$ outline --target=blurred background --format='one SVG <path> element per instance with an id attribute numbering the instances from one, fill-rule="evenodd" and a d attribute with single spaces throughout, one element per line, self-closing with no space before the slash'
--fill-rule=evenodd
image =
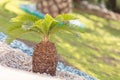
<path id="1" fill-rule="evenodd" d="M 11 24 L 10 20 L 14 17 L 21 14 L 29 13 L 37 16 L 42 18 L 46 12 L 54 17 L 59 14 L 66 13 L 71 13 L 76 16 L 79 22 L 75 22 L 76 24 L 78 23 L 81 27 L 85 29 L 83 34 L 82 33 L 78 31 L 74 32 L 77 34 L 73 35 L 69 34 L 71 33 L 63 32 L 55 34 L 51 40 L 56 43 L 57 49 L 60 56 L 61 62 L 62 60 L 65 64 L 70 65 L 88 74 L 101 80 L 120 80 L 120 0 L 0 0 L 0 32 L 2 32 L 9 35 L 18 35 L 20 34 L 19 29 L 15 30 L 11 30 L 11 32 L 7 32 L 7 30 L 10 26 Z M 37 34 L 33 32 L 28 32 L 30 33 L 21 33 L 21 34 L 18 39 L 24 42 L 28 45 L 33 47 L 37 43 L 41 40 L 41 37 Z"/>

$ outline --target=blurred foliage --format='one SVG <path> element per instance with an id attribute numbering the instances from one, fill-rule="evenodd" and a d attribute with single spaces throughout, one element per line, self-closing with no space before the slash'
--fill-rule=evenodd
<path id="1" fill-rule="evenodd" d="M 87 1 L 91 3 L 96 5 L 100 5 L 100 4 L 104 5 L 109 9 L 113 11 L 118 12 L 120 13 L 120 0 L 74 0 L 72 1 L 76 2 L 78 5 L 80 1 Z"/>

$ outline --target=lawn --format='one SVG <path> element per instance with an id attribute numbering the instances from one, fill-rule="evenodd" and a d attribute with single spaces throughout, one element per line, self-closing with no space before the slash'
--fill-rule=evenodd
<path id="1" fill-rule="evenodd" d="M 84 33 L 82 33 L 78 31 L 77 30 L 75 34 L 71 34 L 66 32 L 56 33 L 58 34 L 51 36 L 54 38 L 51 40 L 55 42 L 57 46 L 58 52 L 67 62 L 75 67 L 80 70 L 85 72 L 90 75 L 95 77 L 101 80 L 120 80 L 120 22 L 106 19 L 82 12 L 74 11 L 73 15 L 76 15 L 80 21 L 84 23 L 86 27 L 86 29 Z M 16 6 L 21 3 L 24 3 L 23 1 L 14 0 L 10 0 L 11 2 L 5 7 L 9 10 L 14 12 L 14 13 L 4 10 L 1 7 L 0 10 L 0 31 L 6 32 L 5 31 L 10 24 L 10 18 L 16 16 L 16 14 L 22 14 L 23 12 L 17 7 Z M 20 38 L 23 39 L 38 43 L 41 40 L 39 34 L 33 33 L 26 33 L 22 35 L 21 34 Z M 10 8 L 15 8 L 13 9 Z"/>

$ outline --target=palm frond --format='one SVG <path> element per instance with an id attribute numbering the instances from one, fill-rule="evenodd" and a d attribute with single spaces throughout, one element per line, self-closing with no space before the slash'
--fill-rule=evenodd
<path id="1" fill-rule="evenodd" d="M 16 28 L 14 30 L 10 31 L 7 32 L 7 33 L 9 36 L 9 38 L 7 38 L 7 42 L 10 42 L 15 39 L 21 37 L 19 36 L 26 34 L 24 33 L 30 32 L 25 30 L 24 30 L 20 27 Z"/>
<path id="2" fill-rule="evenodd" d="M 39 20 L 34 23 L 34 27 L 38 28 L 39 29 L 41 33 L 45 34 L 45 31 L 42 25 L 43 21 L 44 20 L 39 19 L 41 20 Z"/>
<path id="3" fill-rule="evenodd" d="M 11 31 L 16 29 L 21 28 L 21 23 L 17 23 L 19 22 L 15 23 L 11 23 L 11 25 L 6 29 L 6 33 L 10 33 Z"/>
<path id="4" fill-rule="evenodd" d="M 71 24 L 65 23 L 63 24 L 62 25 L 62 26 L 58 24 L 58 25 L 55 26 L 51 29 L 50 34 L 53 34 L 60 31 L 67 31 L 73 33 L 74 29 L 74 28 L 69 25 Z"/>
<path id="5" fill-rule="evenodd" d="M 63 14 L 56 16 L 56 18 L 55 19 L 59 21 L 67 21 L 76 19 L 76 17 L 71 14 Z"/>
<path id="6" fill-rule="evenodd" d="M 49 15 L 47 14 L 44 19 L 41 19 L 35 22 L 34 26 L 35 26 L 40 29 L 41 32 L 45 35 L 49 35 L 49 30 L 50 32 L 51 26 L 55 27 L 53 26 L 55 25 L 51 25 L 54 23 L 55 19 L 54 19 Z"/>
<path id="7" fill-rule="evenodd" d="M 44 19 L 43 22 L 42 26 L 45 26 L 43 27 L 46 33 L 48 34 L 50 28 L 52 23 L 54 22 L 52 21 L 55 21 L 51 16 L 47 14 Z"/>
<path id="8" fill-rule="evenodd" d="M 76 27 L 75 29 L 75 25 L 69 24 L 68 20 L 69 22 L 69 20 L 73 20 L 76 18 L 71 14 L 63 14 L 59 15 L 55 18 L 53 18 L 49 15 L 48 14 L 43 18 L 45 19 L 40 19 L 35 16 L 34 16 L 27 14 L 23 14 L 25 15 L 20 15 L 15 18 L 11 19 L 13 20 L 11 21 L 15 23 L 12 23 L 12 27 L 9 27 L 7 31 L 8 32 L 8 36 L 9 35 L 13 38 L 19 38 L 20 36 L 25 34 L 26 33 L 31 32 L 35 32 L 45 37 L 49 38 L 49 35 L 52 34 L 53 34 L 60 31 L 67 31 L 73 33 L 77 30 L 81 30 L 81 29 Z"/>
<path id="9" fill-rule="evenodd" d="M 28 14 L 21 14 L 23 15 L 19 15 L 16 17 L 11 19 L 12 22 L 19 22 L 23 23 L 29 21 L 34 23 L 36 21 L 40 19 L 35 16 Z"/>

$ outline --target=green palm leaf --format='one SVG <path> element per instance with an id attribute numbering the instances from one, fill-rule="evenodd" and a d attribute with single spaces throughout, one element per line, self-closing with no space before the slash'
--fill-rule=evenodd
<path id="1" fill-rule="evenodd" d="M 27 21 L 35 22 L 36 21 L 40 19 L 35 16 L 28 14 L 21 14 L 23 15 L 19 15 L 16 17 L 11 19 L 12 22 L 19 22 L 23 23 Z"/>
<path id="2" fill-rule="evenodd" d="M 56 16 L 56 18 L 55 19 L 59 21 L 64 21 L 73 20 L 77 18 L 71 14 L 63 14 Z"/>
<path id="3" fill-rule="evenodd" d="M 53 18 L 49 15 L 47 14 L 44 19 L 39 19 L 35 16 L 29 15 L 30 14 L 26 14 L 22 15 L 19 15 L 15 18 L 12 19 L 12 22 L 14 22 L 11 28 L 10 26 L 7 32 L 10 34 L 8 35 L 16 36 L 17 38 L 21 35 L 23 34 L 31 31 L 36 32 L 41 35 L 45 37 L 46 38 L 50 38 L 48 37 L 52 34 L 55 34 L 56 32 L 63 31 L 68 31 L 72 33 L 74 33 L 76 29 L 74 26 L 76 25 L 72 25 L 68 23 L 70 22 L 67 21 L 72 20 L 76 19 L 75 18 L 72 14 L 63 14 L 59 15 L 55 18 Z"/>

